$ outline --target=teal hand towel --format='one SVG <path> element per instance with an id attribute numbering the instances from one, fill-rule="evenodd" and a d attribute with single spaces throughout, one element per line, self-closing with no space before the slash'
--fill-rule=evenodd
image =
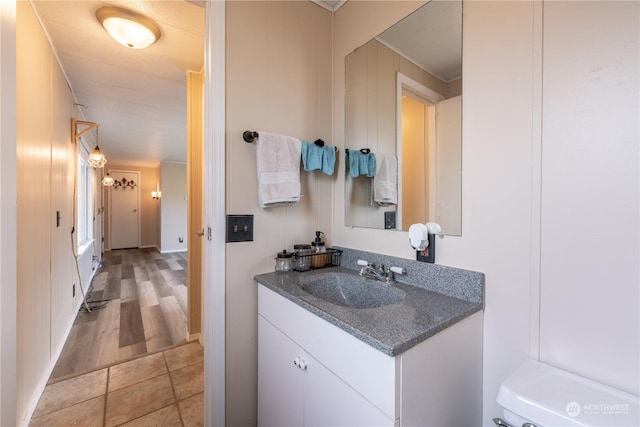
<path id="1" fill-rule="evenodd" d="M 362 175 L 369 177 L 374 177 L 376 173 L 376 159 L 374 153 L 369 153 L 365 154 L 358 150 L 349 150 L 348 155 L 349 172 L 351 177 L 355 178 Z"/>
<path id="2" fill-rule="evenodd" d="M 322 147 L 322 164 L 321 171 L 328 175 L 333 175 L 336 158 L 336 150 L 334 146 L 326 146 Z"/>
<path id="3" fill-rule="evenodd" d="M 313 143 L 310 143 L 306 141 L 302 141 L 302 154 L 303 166 L 305 171 L 309 171 L 318 170 L 323 168 L 323 155 L 324 151 L 323 148 Z"/>

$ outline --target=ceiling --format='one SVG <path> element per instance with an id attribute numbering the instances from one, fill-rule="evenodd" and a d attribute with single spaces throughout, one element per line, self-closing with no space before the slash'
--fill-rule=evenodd
<path id="1" fill-rule="evenodd" d="M 139 166 L 155 166 L 163 161 L 186 162 L 186 74 L 188 70 L 201 71 L 204 59 L 205 2 L 196 0 L 140 0 L 136 1 L 114 0 L 33 0 L 34 7 L 52 43 L 85 120 L 99 123 L 99 145 L 111 164 L 123 164 Z M 455 13 L 450 6 L 461 1 L 433 1 L 403 21 L 409 26 L 403 29 L 396 26 L 381 35 L 385 43 L 395 48 L 407 57 L 445 80 L 461 76 L 461 65 L 451 58 L 460 57 L 460 28 L 443 27 L 444 14 Z M 154 20 L 161 27 L 162 37 L 147 49 L 137 50 L 126 48 L 112 39 L 95 18 L 95 11 L 108 4 L 133 10 Z M 419 34 L 418 40 L 432 40 L 431 30 L 436 30 L 442 43 L 416 43 L 409 45 L 402 40 L 409 36 Z M 326 9 L 336 12 L 347 0 L 312 0 Z M 437 14 L 427 10 L 433 7 L 441 8 Z M 426 61 L 438 57 L 439 64 Z"/>
<path id="2" fill-rule="evenodd" d="M 186 162 L 186 70 L 199 71 L 203 68 L 205 15 L 201 1 L 72 1 L 34 0 L 33 4 L 50 39 L 85 119 L 99 124 L 99 145 L 111 164 L 124 164 L 140 166 L 154 166 L 163 161 Z M 162 37 L 149 48 L 140 50 L 128 49 L 112 39 L 95 18 L 95 11 L 105 5 L 113 5 L 133 10 L 154 20 L 161 27 Z"/>
<path id="3" fill-rule="evenodd" d="M 377 39 L 421 67 L 445 82 L 451 81 L 462 77 L 462 0 L 434 0 L 423 6 L 381 34 Z"/>

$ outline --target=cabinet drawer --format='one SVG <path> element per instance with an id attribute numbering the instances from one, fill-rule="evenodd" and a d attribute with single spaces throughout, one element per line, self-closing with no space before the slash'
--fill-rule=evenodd
<path id="1" fill-rule="evenodd" d="M 258 285 L 258 313 L 266 319 L 331 371 L 383 412 L 394 419 L 398 416 L 399 403 L 396 398 L 399 388 L 396 380 L 399 376 L 400 365 L 399 359 L 388 356 L 364 343 L 346 332 L 263 286 Z"/>

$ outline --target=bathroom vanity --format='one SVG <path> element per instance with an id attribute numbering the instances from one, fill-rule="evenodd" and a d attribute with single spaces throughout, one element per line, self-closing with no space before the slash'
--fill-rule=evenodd
<path id="1" fill-rule="evenodd" d="M 447 426 L 478 425 L 481 417 L 481 384 L 482 300 L 471 301 L 432 291 L 427 288 L 401 283 L 387 284 L 359 277 L 357 271 L 337 267 L 309 272 L 269 273 L 255 276 L 258 287 L 258 351 L 258 422 L 259 426 L 308 425 L 391 426 L 428 425 Z M 440 272 L 447 267 L 430 266 Z M 349 288 L 358 290 L 349 296 Z M 406 276 L 417 273 L 411 269 Z"/>

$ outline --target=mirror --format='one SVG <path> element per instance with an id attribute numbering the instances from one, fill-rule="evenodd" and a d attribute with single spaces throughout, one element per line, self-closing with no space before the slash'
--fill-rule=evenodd
<path id="1" fill-rule="evenodd" d="M 407 231 L 412 223 L 438 222 L 446 235 L 461 235 L 461 183 L 462 15 L 462 1 L 432 0 L 345 57 L 345 147 L 349 152 L 346 157 L 345 188 L 346 226 Z M 375 157 L 377 176 L 372 178 L 358 168 L 358 160 L 370 163 L 371 155 L 364 150 L 368 148 Z"/>

